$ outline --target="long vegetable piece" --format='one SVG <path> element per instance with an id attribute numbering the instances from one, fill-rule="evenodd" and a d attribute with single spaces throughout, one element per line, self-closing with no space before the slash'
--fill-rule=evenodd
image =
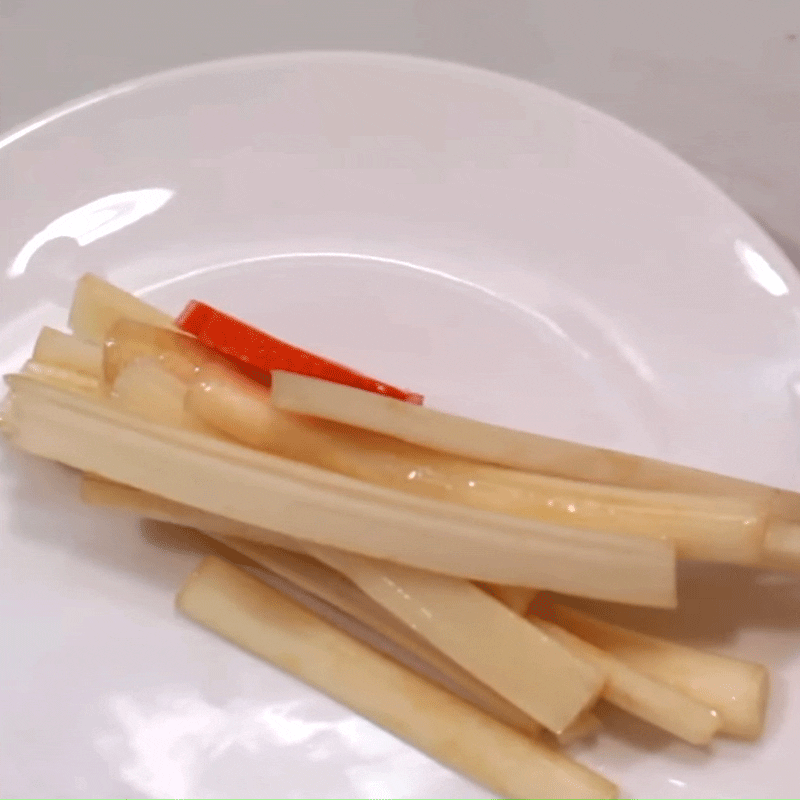
<path id="1" fill-rule="evenodd" d="M 752 501 L 632 490 L 542 476 L 470 462 L 353 428 L 315 426 L 309 417 L 299 417 L 274 408 L 267 390 L 219 365 L 208 365 L 200 370 L 188 396 L 187 408 L 208 424 L 247 444 L 373 483 L 429 497 L 541 521 L 599 531 L 647 536 L 675 541 L 678 556 L 752 565 L 760 560 L 767 511 Z"/>
<path id="2" fill-rule="evenodd" d="M 644 637 L 621 629 L 623 646 L 610 648 L 606 657 L 568 633 L 570 626 L 563 631 L 553 628 L 550 635 L 562 637 L 565 646 L 586 657 L 597 659 L 614 677 L 603 686 L 603 697 L 632 713 L 694 743 L 705 743 L 720 724 L 720 730 L 733 733 L 731 723 L 739 719 L 740 735 L 744 734 L 742 723 L 746 724 L 753 704 L 746 696 L 757 697 L 756 705 L 762 709 L 766 698 L 765 687 L 758 677 L 764 672 L 759 666 L 678 647 L 653 637 Z M 84 481 L 84 498 L 117 508 L 124 507 L 143 515 L 184 524 L 188 520 L 178 513 L 171 519 L 163 515 L 163 502 L 155 498 L 149 500 L 141 493 L 86 477 Z M 258 544 L 243 548 L 237 539 L 223 538 L 226 543 L 266 567 L 271 565 L 263 559 Z M 579 717 L 558 741 L 590 733 Z M 584 627 L 574 633 L 587 634 L 581 637 L 591 644 L 600 645 L 590 628 Z M 549 622 L 552 618 L 569 623 L 569 617 L 551 617 L 552 603 L 545 606 L 534 605 L 537 610 L 547 609 Z M 199 514 L 191 521 L 201 530 L 209 530 Z M 742 697 L 726 699 L 725 684 Z M 373 619 L 363 621 L 387 635 Z M 720 713 L 716 723 L 710 713 L 710 706 Z M 467 624 L 472 632 L 477 627 L 473 621 Z M 336 598 L 329 595 L 322 598 L 332 602 Z M 303 587 L 319 595 L 306 583 Z M 695 678 L 684 676 L 689 669 Z M 614 640 L 604 637 L 603 644 Z M 328 563 L 335 563 L 335 559 L 327 558 Z M 684 651 L 689 661 L 681 657 Z"/>
<path id="3" fill-rule="evenodd" d="M 77 335 L 88 342 L 102 344 L 112 326 L 121 319 L 131 319 L 166 328 L 174 327 L 171 317 L 127 292 L 116 287 L 92 274 L 86 274 L 78 281 L 69 316 L 69 327 Z"/>
<path id="4" fill-rule="evenodd" d="M 655 725 L 692 744 L 699 745 L 708 744 L 721 727 L 721 721 L 717 712 L 712 708 L 692 698 L 669 685 L 631 668 L 621 661 L 554 624 L 536 617 L 531 617 L 549 634 L 596 664 L 606 672 L 607 680 L 603 694 L 604 698 L 618 707 Z"/>
<path id="5" fill-rule="evenodd" d="M 372 432 L 397 438 L 403 441 L 465 458 L 572 480 L 585 481 L 651 491 L 742 499 L 768 507 L 777 518 L 765 528 L 768 554 L 751 563 L 782 568 L 800 568 L 800 494 L 688 467 L 487 424 L 423 407 L 413 407 L 367 393 L 300 375 L 277 371 L 273 373 L 271 400 L 274 406 L 285 411 L 348 425 L 360 426 Z M 686 557 L 705 558 L 710 556 L 686 552 Z M 793 526 L 783 525 L 782 520 L 798 522 Z M 773 524 L 780 530 L 771 533 Z"/>
<path id="6" fill-rule="evenodd" d="M 637 457 L 600 449 L 480 422 L 424 407 L 398 404 L 391 399 L 285 371 L 274 371 L 272 378 L 272 395 L 275 406 L 283 410 L 359 427 L 381 434 L 392 436 L 407 442 L 465 458 L 523 470 L 587 481 L 626 485 L 635 475 L 638 465 Z"/>
<path id="7" fill-rule="evenodd" d="M 40 384 L 22 376 L 8 376 L 13 396 L 9 425 L 14 443 L 30 452 L 158 494 L 181 503 L 295 537 L 425 569 L 492 583 L 537 586 L 567 593 L 648 605 L 675 606 L 674 554 L 668 544 L 641 538 L 600 534 L 540 524 L 415 497 L 374 486 L 197 433 L 151 424 L 96 400 Z"/>
<path id="8" fill-rule="evenodd" d="M 328 395 L 333 384 L 298 376 L 300 392 L 290 373 L 282 373 L 280 393 L 288 404 L 299 403 L 309 410 L 287 409 L 346 423 L 355 415 L 355 423 L 375 431 L 470 458 L 569 478 L 654 490 L 746 498 L 758 502 L 772 502 L 781 529 L 778 536 L 770 536 L 771 524 L 767 529 L 768 553 L 760 564 L 769 567 L 800 569 L 800 524 L 790 528 L 782 525 L 781 520 L 800 521 L 800 494 L 665 462 L 521 432 L 435 412 L 416 416 L 406 403 L 398 418 L 398 404 L 376 396 L 390 405 L 385 406 L 365 400 L 371 393 L 355 390 L 342 405 L 339 394 Z M 79 281 L 71 313 L 73 331 L 93 341 L 102 342 L 114 324 L 125 318 L 169 329 L 173 321 L 154 307 L 92 275 L 86 275 Z"/>
<path id="9" fill-rule="evenodd" d="M 418 408 L 399 405 L 391 400 L 301 375 L 276 371 L 273 375 L 273 402 L 277 407 L 287 411 L 365 428 L 376 433 L 392 436 L 411 443 L 475 460 L 572 479 L 654 490 L 724 496 L 738 496 L 758 500 L 768 500 L 774 496 L 776 490 L 763 485 L 658 460 L 561 440 L 484 423 L 424 407 Z M 800 503 L 800 495 L 792 494 Z"/>
<path id="10" fill-rule="evenodd" d="M 431 755 L 436 759 L 508 798 L 616 798 L 618 790 L 611 783 L 558 753 L 503 724 L 331 626 L 249 574 L 217 558 L 207 558 L 182 588 L 176 604 L 187 616 L 256 655 L 289 672 Z"/>
<path id="11" fill-rule="evenodd" d="M 366 594 L 436 648 L 528 715 L 555 733 L 561 733 L 597 698 L 604 682 L 604 675 L 597 669 L 574 655 L 531 624 L 467 581 L 436 575 L 383 562 L 375 562 L 328 548 L 318 548 L 306 543 L 304 549 L 315 558 L 346 576 Z M 487 632 L 479 641 L 473 634 L 476 627 Z"/>
<path id="12" fill-rule="evenodd" d="M 597 699 L 605 681 L 604 671 L 579 658 L 532 623 L 522 618 L 469 582 L 396 565 L 385 566 L 342 552 L 308 547 L 310 554 L 347 576 L 366 594 L 479 679 L 554 733 L 562 732 Z M 475 636 L 476 631 L 483 631 L 483 636 Z"/>
<path id="13" fill-rule="evenodd" d="M 763 731 L 769 688 L 769 673 L 763 665 L 702 651 L 628 629 L 593 617 L 578 610 L 543 599 L 535 601 L 534 608 L 538 614 L 635 669 L 672 686 L 698 701 L 715 709 L 720 716 L 722 733 L 747 739 L 757 739 Z"/>
<path id="14" fill-rule="evenodd" d="M 448 678 L 451 684 L 461 690 L 460 695 L 501 721 L 528 733 L 537 733 L 541 728 L 529 716 L 490 689 L 369 597 L 340 573 L 314 559 L 310 559 L 300 542 L 275 534 L 275 546 L 262 545 L 239 537 L 242 531 L 240 524 L 188 508 L 148 493 L 90 475 L 83 475 L 80 499 L 91 505 L 128 511 L 140 516 L 179 526 L 195 528 L 314 595 L 383 636 Z M 557 737 L 559 742 L 573 741 L 588 735 L 599 725 L 599 721 L 585 711 Z M 292 555 L 300 557 L 293 562 Z"/>
<path id="15" fill-rule="evenodd" d="M 239 362 L 249 372 L 254 368 L 263 374 L 268 386 L 271 370 L 281 369 L 309 375 L 415 404 L 421 404 L 423 400 L 421 395 L 402 390 L 371 378 L 335 362 L 288 344 L 201 302 L 192 301 L 179 316 L 177 322 L 178 327 L 196 336 L 200 342 L 218 352 Z"/>
<path id="16" fill-rule="evenodd" d="M 107 381 L 118 382 L 118 395 L 127 394 L 126 405 L 150 419 L 158 418 L 157 408 L 146 395 L 169 381 L 176 386 L 169 416 L 173 424 L 181 414 L 185 386 L 175 379 L 194 381 L 184 418 L 187 425 L 208 432 L 209 425 L 247 444 L 297 458 L 374 482 L 477 506 L 593 528 L 637 533 L 644 528 L 654 537 L 665 536 L 676 541 L 680 556 L 741 563 L 765 563 L 759 547 L 763 522 L 755 503 L 651 493 L 585 484 L 471 463 L 356 429 L 323 423 L 315 426 L 310 418 L 298 418 L 272 408 L 264 389 L 230 372 L 228 364 L 184 334 L 122 319 L 108 334 L 103 361 Z M 74 349 L 67 335 L 58 334 L 50 359 L 68 365 Z M 96 360 L 99 352 L 98 346 L 79 343 Z M 45 380 L 62 378 L 47 366 Z M 89 380 L 76 372 L 72 384 Z M 174 376 L 157 374 L 152 363 Z M 40 338 L 51 338 L 46 330 Z"/>

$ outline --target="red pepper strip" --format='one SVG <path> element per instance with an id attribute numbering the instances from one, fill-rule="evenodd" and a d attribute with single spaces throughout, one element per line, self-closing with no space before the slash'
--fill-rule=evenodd
<path id="1" fill-rule="evenodd" d="M 344 366 L 286 343 L 199 301 L 191 301 L 175 321 L 180 329 L 196 336 L 204 345 L 236 361 L 239 369 L 250 377 L 265 385 L 270 385 L 270 370 L 281 370 L 297 373 L 372 392 L 415 404 L 422 405 L 423 395 L 408 392 L 388 385 L 352 370 Z"/>

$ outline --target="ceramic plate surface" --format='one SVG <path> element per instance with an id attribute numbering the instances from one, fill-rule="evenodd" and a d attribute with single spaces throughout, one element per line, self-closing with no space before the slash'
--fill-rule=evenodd
<path id="1" fill-rule="evenodd" d="M 800 282 L 788 260 L 746 214 L 686 164 L 615 120 L 537 86 L 478 70 L 403 57 L 338 53 L 260 57 L 192 68 L 118 87 L 37 120 L 0 140 L 0 365 L 5 373 L 21 366 L 41 325 L 63 326 L 74 280 L 90 270 L 176 313 L 189 298 L 205 299 L 282 337 L 426 394 L 428 405 L 489 421 L 673 460 L 787 487 L 800 488 L 800 421 L 795 383 L 800 362 Z M 78 504 L 74 475 L 0 448 L 0 628 L 5 656 L 0 661 L 0 785 L 6 797 L 486 797 L 478 788 L 328 699 L 175 615 L 173 594 L 199 558 L 154 528 Z M 577 755 L 637 797 L 796 797 L 799 784 L 796 753 L 800 730 L 800 591 L 793 578 L 722 568 L 696 567 L 683 571 L 680 612 L 620 612 L 620 616 L 701 645 L 767 662 L 775 675 L 766 737 L 756 745 L 721 740 L 708 751 L 691 748 L 620 716 Z"/>

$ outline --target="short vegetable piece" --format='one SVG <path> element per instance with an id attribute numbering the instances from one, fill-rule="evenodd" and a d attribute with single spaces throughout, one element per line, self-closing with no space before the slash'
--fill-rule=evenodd
<path id="1" fill-rule="evenodd" d="M 188 396 L 188 406 L 200 418 L 246 444 L 323 467 L 370 482 L 425 496 L 545 522 L 605 532 L 630 534 L 674 541 L 679 556 L 725 562 L 752 564 L 760 561 L 766 520 L 766 506 L 750 500 L 657 492 L 568 480 L 473 462 L 353 427 L 335 426 L 282 411 L 270 398 L 267 390 L 218 365 L 207 365 L 198 374 Z M 459 418 L 432 412 L 442 425 Z M 413 407 L 409 412 L 425 414 L 429 409 Z M 362 396 L 367 393 L 346 389 L 347 393 Z M 279 384 L 272 394 L 280 395 Z"/>

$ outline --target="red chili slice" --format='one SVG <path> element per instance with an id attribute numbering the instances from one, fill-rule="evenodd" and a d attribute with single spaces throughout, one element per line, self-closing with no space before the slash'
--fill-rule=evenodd
<path id="1" fill-rule="evenodd" d="M 191 301 L 176 320 L 176 325 L 181 329 L 196 336 L 202 344 L 236 361 L 244 373 L 262 383 L 269 385 L 269 373 L 273 370 L 282 370 L 302 374 L 368 391 L 419 405 L 423 403 L 423 396 L 394 387 L 359 373 L 347 367 L 286 343 L 199 301 Z"/>

